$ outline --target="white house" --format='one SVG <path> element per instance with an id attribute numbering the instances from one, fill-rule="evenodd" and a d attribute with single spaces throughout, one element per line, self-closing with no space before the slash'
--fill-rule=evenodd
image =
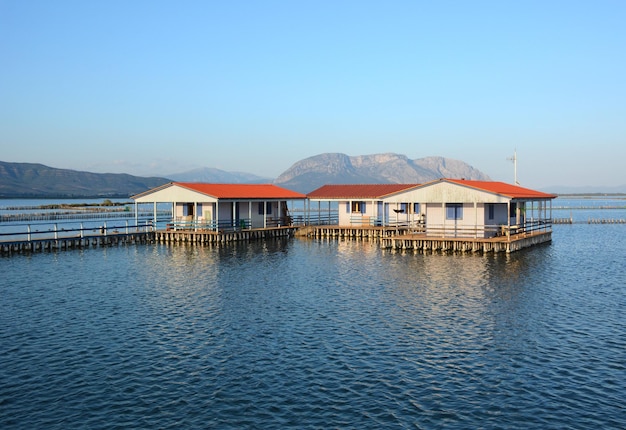
<path id="1" fill-rule="evenodd" d="M 270 184 L 221 184 L 172 182 L 131 197 L 135 202 L 136 214 L 138 204 L 150 203 L 154 205 L 155 223 L 158 204 L 166 203 L 171 205 L 173 218 L 167 227 L 176 229 L 206 229 L 215 230 L 249 228 L 262 228 L 289 225 L 290 219 L 287 202 L 306 199 L 305 195 Z"/>
<path id="2" fill-rule="evenodd" d="M 338 224 L 342 226 L 382 226 L 400 223 L 404 225 L 408 223 L 416 223 L 420 221 L 420 214 L 415 212 L 413 207 L 407 202 L 401 202 L 389 204 L 385 204 L 385 198 L 394 195 L 399 195 L 419 185 L 417 184 L 353 184 L 351 185 L 325 185 L 307 194 L 310 209 L 312 212 L 317 205 L 317 212 L 323 213 L 322 202 L 332 203 L 336 205 Z"/>
<path id="3" fill-rule="evenodd" d="M 424 231 L 429 236 L 452 237 L 471 237 L 482 238 L 505 234 L 551 229 L 551 201 L 557 196 L 501 182 L 457 179 L 442 179 L 423 184 L 344 185 L 326 185 L 306 195 L 310 201 L 334 201 L 338 203 L 339 226 L 361 225 L 404 226 Z"/>
<path id="4" fill-rule="evenodd" d="M 462 237 L 490 237 L 502 234 L 514 234 L 518 232 L 526 232 L 551 229 L 551 205 L 555 195 L 501 182 L 457 179 L 439 179 L 386 198 L 385 202 L 409 201 L 418 203 L 423 217 L 427 235 Z"/>

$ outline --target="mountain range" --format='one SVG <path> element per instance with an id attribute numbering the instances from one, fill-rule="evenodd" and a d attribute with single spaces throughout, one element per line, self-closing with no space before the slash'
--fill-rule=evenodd
<path id="1" fill-rule="evenodd" d="M 276 179 L 274 183 L 286 188 L 305 193 L 309 192 L 325 184 L 402 183 L 423 183 L 444 177 L 461 178 L 476 180 L 490 180 L 487 175 L 462 161 L 441 157 L 429 157 L 412 160 L 404 155 L 392 153 L 354 156 L 338 153 L 325 153 L 304 159 L 296 163 Z"/>
<path id="2" fill-rule="evenodd" d="M 420 183 L 443 177 L 459 177 L 486 180 L 488 176 L 463 162 L 442 157 L 429 157 L 410 161 L 406 156 L 392 153 L 354 156 L 338 153 L 325 153 L 298 161 L 276 179 L 266 178 L 243 172 L 229 172 L 214 168 L 203 168 L 161 177 L 140 177 L 127 174 L 95 173 L 49 167 L 42 164 L 0 162 L 0 198 L 34 198 L 49 197 L 53 198 L 112 197 L 124 198 L 164 184 L 170 181 L 228 183 L 273 183 L 292 190 L 307 193 L 327 183 L 345 184 L 350 183 Z"/>
<path id="3" fill-rule="evenodd" d="M 209 167 L 158 177 L 140 177 L 127 174 L 95 173 L 50 167 L 43 164 L 0 162 L 0 198 L 125 198 L 172 181 L 227 183 L 271 183 L 296 191 L 307 193 L 325 184 L 400 183 L 423 183 L 444 177 L 480 180 L 490 180 L 487 175 L 462 161 L 441 157 L 428 157 L 411 160 L 404 155 L 392 153 L 352 156 L 340 153 L 324 153 L 300 160 L 274 179 L 243 172 L 231 172 Z M 566 192 L 603 192 L 597 189 L 583 191 L 569 187 Z M 606 192 L 624 192 L 625 186 L 612 190 L 602 190 Z"/>

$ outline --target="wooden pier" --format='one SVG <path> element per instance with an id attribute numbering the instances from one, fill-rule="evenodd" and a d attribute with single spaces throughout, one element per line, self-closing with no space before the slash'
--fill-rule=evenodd
<path id="1" fill-rule="evenodd" d="M 9 255 L 17 253 L 79 249 L 84 249 L 94 247 L 102 247 L 117 246 L 123 244 L 142 244 L 152 242 L 154 237 L 154 232 L 135 232 L 131 233 L 120 233 L 89 235 L 70 237 L 65 237 L 38 239 L 9 241 L 0 242 L 0 255 Z"/>
<path id="2" fill-rule="evenodd" d="M 489 238 L 429 236 L 422 232 L 417 232 L 408 228 L 382 227 L 351 227 L 329 226 L 309 226 L 301 228 L 297 235 L 315 238 L 345 238 L 375 240 L 380 242 L 381 248 L 386 249 L 407 251 L 476 252 L 488 253 L 492 252 L 497 253 L 502 252 L 509 253 L 543 243 L 551 242 L 551 231 L 536 231 Z"/>
<path id="3" fill-rule="evenodd" d="M 159 243 L 178 243 L 201 244 L 211 245 L 239 241 L 249 241 L 293 236 L 298 228 L 291 226 L 276 227 L 255 229 L 246 229 L 230 231 L 194 230 L 157 230 L 155 233 L 155 241 Z"/>
<path id="4" fill-rule="evenodd" d="M 457 252 L 479 252 L 486 253 L 491 252 L 498 253 L 502 252 L 509 253 L 533 246 L 551 241 L 551 232 L 536 232 L 528 234 L 520 234 L 507 237 L 481 238 L 455 238 L 429 237 L 423 234 L 407 235 L 382 239 L 381 248 L 399 250 Z"/>
<path id="5" fill-rule="evenodd" d="M 303 226 L 298 229 L 295 236 L 318 238 L 345 238 L 376 239 L 387 238 L 396 235 L 404 235 L 413 231 L 406 227 L 363 226 L 347 226 L 328 225 L 324 226 Z"/>
<path id="6" fill-rule="evenodd" d="M 375 226 L 353 227 L 329 226 L 284 226 L 278 227 L 221 231 L 205 230 L 174 230 L 168 229 L 152 231 L 119 231 L 87 234 L 81 229 L 82 235 L 75 235 L 51 238 L 27 239 L 0 242 L 0 255 L 6 255 L 25 252 L 83 249 L 92 247 L 115 246 L 122 244 L 141 244 L 150 243 L 216 245 L 234 242 L 242 242 L 296 236 L 318 238 L 357 239 L 378 241 L 382 249 L 424 251 L 489 252 L 513 252 L 524 248 L 551 241 L 551 231 L 524 233 L 490 238 L 448 237 L 429 236 L 422 232 L 406 227 L 387 227 Z"/>

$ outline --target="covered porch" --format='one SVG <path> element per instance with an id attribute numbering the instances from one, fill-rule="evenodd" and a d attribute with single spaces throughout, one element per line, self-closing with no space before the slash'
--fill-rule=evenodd
<path id="1" fill-rule="evenodd" d="M 152 204 L 154 209 L 154 222 L 158 230 L 175 231 L 204 231 L 221 232 L 273 228 L 292 225 L 288 201 L 304 200 L 304 195 L 269 184 L 220 184 L 170 183 L 163 186 L 132 197 L 135 201 L 135 213 L 138 213 L 138 204 Z M 171 209 L 171 219 L 165 220 L 157 219 L 157 208 L 161 205 L 168 205 Z"/>

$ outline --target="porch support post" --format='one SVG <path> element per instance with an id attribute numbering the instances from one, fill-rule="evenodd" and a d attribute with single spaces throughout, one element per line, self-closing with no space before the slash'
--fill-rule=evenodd
<path id="1" fill-rule="evenodd" d="M 477 202 L 474 202 L 475 218 L 475 238 L 478 238 L 478 215 Z M 484 234 L 483 235 L 484 237 Z"/>
<path id="2" fill-rule="evenodd" d="M 351 226 L 352 224 L 352 201 L 350 200 L 348 200 L 347 210 L 348 214 L 349 225 Z"/>
<path id="3" fill-rule="evenodd" d="M 390 212 L 387 210 L 389 207 L 389 203 L 383 201 L 383 224 L 386 228 L 388 223 L 389 225 L 389 220 L 387 214 Z"/>
<path id="4" fill-rule="evenodd" d="M 442 234 L 444 238 L 446 236 L 445 232 L 446 228 L 446 209 L 445 205 L 446 205 L 445 201 L 442 201 L 442 220 L 443 224 L 442 225 L 443 227 Z"/>
<path id="5" fill-rule="evenodd" d="M 218 200 L 214 203 L 215 225 L 215 231 L 219 232 L 219 200 Z"/>
<path id="6" fill-rule="evenodd" d="M 510 235 L 511 219 L 510 212 L 511 200 L 507 201 L 507 236 L 510 240 Z"/>
<path id="7" fill-rule="evenodd" d="M 550 201 L 550 231 L 552 231 L 552 198 Z M 546 210 L 547 212 L 547 207 Z"/>

